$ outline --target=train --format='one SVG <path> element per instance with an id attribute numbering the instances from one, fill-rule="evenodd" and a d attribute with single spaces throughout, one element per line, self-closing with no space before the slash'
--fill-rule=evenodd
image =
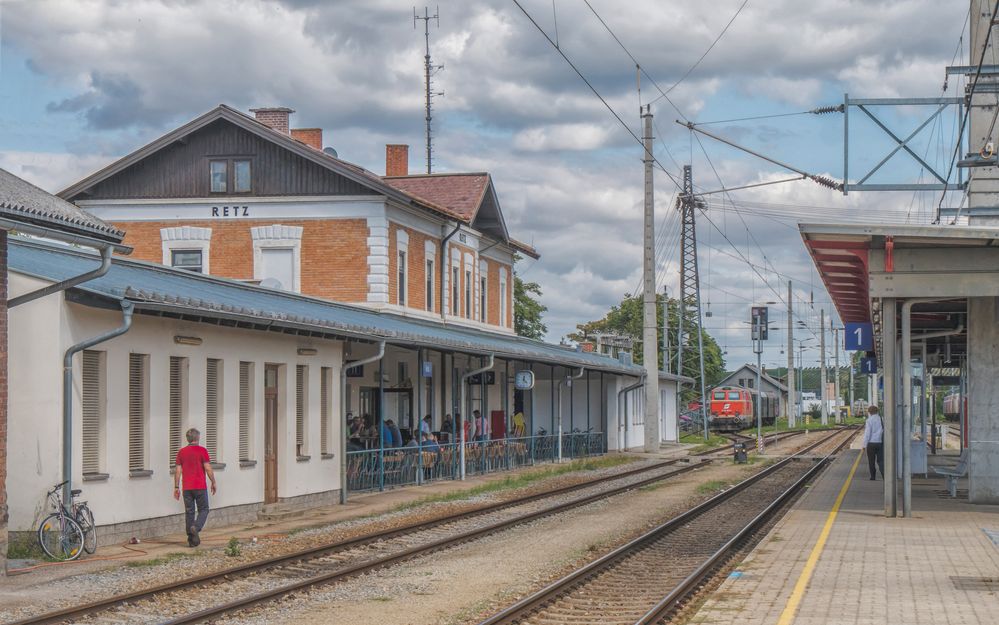
<path id="1" fill-rule="evenodd" d="M 952 421 L 958 421 L 960 416 L 960 406 L 961 396 L 957 392 L 944 396 L 943 405 L 943 414 L 946 419 Z"/>
<path id="2" fill-rule="evenodd" d="M 762 396 L 762 404 L 761 419 L 763 425 L 774 425 L 780 409 L 780 399 L 776 393 L 770 392 L 764 392 L 760 394 L 755 390 L 736 386 L 721 386 L 711 390 L 709 394 L 709 427 L 712 431 L 721 432 L 735 432 L 755 425 L 755 417 L 754 404 L 758 394 Z"/>

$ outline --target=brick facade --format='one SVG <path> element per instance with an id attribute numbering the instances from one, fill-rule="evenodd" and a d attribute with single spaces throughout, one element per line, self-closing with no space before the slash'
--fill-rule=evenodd
<path id="1" fill-rule="evenodd" d="M 285 220 L 278 223 L 288 226 L 299 226 L 303 228 L 301 256 L 301 290 L 303 294 L 344 302 L 366 302 L 368 288 L 367 245 L 368 227 L 365 219 L 326 219 L 322 220 Z M 253 280 L 253 244 L 250 231 L 252 227 L 273 225 L 275 220 L 255 220 L 223 221 L 202 220 L 189 222 L 169 221 L 116 222 L 115 226 L 128 232 L 123 244 L 134 247 L 131 257 L 158 263 L 163 261 L 162 244 L 160 230 L 164 228 L 187 225 L 212 228 L 209 256 L 211 275 L 243 280 Z"/>
<path id="2" fill-rule="evenodd" d="M 386 176 L 406 176 L 409 174 L 408 153 L 409 146 L 404 144 L 388 144 L 386 147 Z"/>
<path id="3" fill-rule="evenodd" d="M 323 131 L 319 128 L 298 128 L 290 130 L 292 138 L 297 140 L 317 150 L 322 151 L 323 147 Z"/>
<path id="4" fill-rule="evenodd" d="M 6 573 L 7 535 L 8 508 L 6 487 L 7 465 L 7 436 L 8 374 L 7 370 L 8 358 L 7 327 L 7 232 L 0 229 L 0 577 Z"/>
<path id="5" fill-rule="evenodd" d="M 399 225 L 389 221 L 389 304 L 398 304 L 398 274 L 399 231 L 403 231 L 408 235 L 407 258 L 407 287 L 406 304 L 408 308 L 426 311 L 426 242 L 431 240 L 438 251 L 440 242 L 438 238 L 434 238 Z M 434 298 L 433 311 L 439 314 L 439 264 L 435 255 Z"/>

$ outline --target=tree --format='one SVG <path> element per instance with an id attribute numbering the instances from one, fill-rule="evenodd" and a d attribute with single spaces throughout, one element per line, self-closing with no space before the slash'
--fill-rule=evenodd
<path id="1" fill-rule="evenodd" d="M 639 364 L 643 363 L 641 344 L 642 340 L 642 297 L 626 294 L 620 303 L 612 307 L 603 319 L 577 325 L 578 332 L 569 335 L 570 339 L 579 342 L 585 340 L 588 335 L 598 332 L 612 333 L 631 337 L 635 344 L 634 361 Z M 706 384 L 710 387 L 725 376 L 725 364 L 721 349 L 708 332 L 702 330 Z M 674 372 L 677 352 L 678 320 L 679 307 L 677 299 L 670 299 L 668 303 L 669 319 L 669 337 L 671 368 Z M 686 346 L 684 353 L 683 374 L 696 380 L 700 378 L 700 361 L 692 356 L 697 344 Z M 662 306 L 665 295 L 657 293 L 657 340 L 662 344 Z M 696 341 L 696 334 L 690 331 L 691 341 Z"/>
<path id="2" fill-rule="evenodd" d="M 514 280 L 514 324 L 516 334 L 523 337 L 541 340 L 547 332 L 547 327 L 542 320 L 543 313 L 547 311 L 547 307 L 540 303 L 539 299 L 542 295 L 541 286 L 535 282 L 524 282 L 519 276 L 515 275 Z"/>

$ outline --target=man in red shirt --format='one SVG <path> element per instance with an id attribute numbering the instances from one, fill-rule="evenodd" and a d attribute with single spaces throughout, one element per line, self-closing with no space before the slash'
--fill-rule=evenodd
<path id="1" fill-rule="evenodd" d="M 185 525 L 187 530 L 189 547 L 195 547 L 200 544 L 199 533 L 204 526 L 209 512 L 209 503 L 206 476 L 211 483 L 211 495 L 216 494 L 216 482 L 207 449 L 199 445 L 200 433 L 196 428 L 191 428 L 186 433 L 187 446 L 178 451 L 175 463 L 174 483 L 175 481 L 174 498 L 180 501 L 181 493 L 181 481 L 183 477 L 183 497 L 185 508 Z"/>

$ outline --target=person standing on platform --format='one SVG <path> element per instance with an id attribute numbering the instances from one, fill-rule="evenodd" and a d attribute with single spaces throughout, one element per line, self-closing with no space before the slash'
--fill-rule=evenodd
<path id="1" fill-rule="evenodd" d="M 865 424 L 863 444 L 867 454 L 871 481 L 876 479 L 875 469 L 879 470 L 883 479 L 884 475 L 884 466 L 883 447 L 884 427 L 883 420 L 876 405 L 871 405 L 868 409 L 869 414 Z"/>
<path id="2" fill-rule="evenodd" d="M 185 434 L 188 445 L 179 450 L 176 457 L 174 479 L 175 484 L 174 498 L 179 501 L 182 493 L 185 507 L 185 524 L 189 547 L 197 547 L 200 543 L 199 534 L 206 522 L 209 511 L 209 502 L 206 476 L 211 483 L 211 494 L 216 495 L 216 482 L 207 448 L 199 446 L 200 432 L 195 428 L 190 428 Z"/>

